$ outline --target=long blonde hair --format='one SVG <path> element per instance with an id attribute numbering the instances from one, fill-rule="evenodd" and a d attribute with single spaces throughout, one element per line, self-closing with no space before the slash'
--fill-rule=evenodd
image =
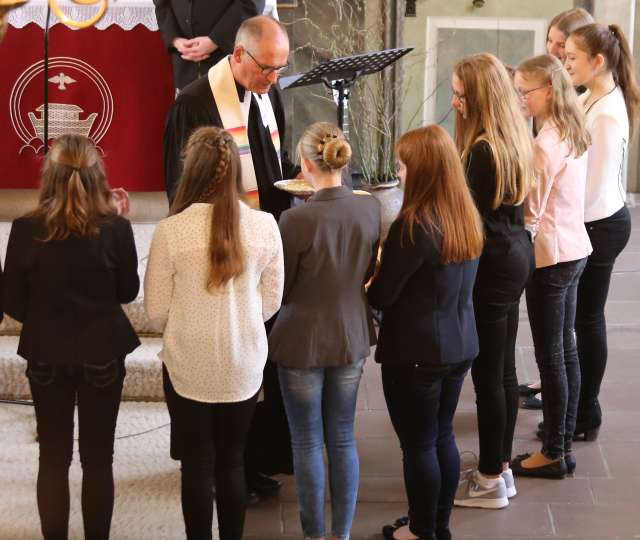
<path id="1" fill-rule="evenodd" d="M 458 62 L 454 68 L 454 72 L 464 87 L 465 110 L 466 119 L 457 110 L 455 125 L 455 140 L 463 162 L 467 164 L 472 146 L 481 140 L 486 141 L 490 147 L 496 166 L 496 179 L 495 194 L 492 206 L 497 209 L 501 204 L 514 205 L 521 204 L 535 181 L 533 141 L 530 131 L 519 106 L 519 99 L 504 65 L 493 55 L 485 53 L 470 56 Z"/>
<path id="2" fill-rule="evenodd" d="M 482 222 L 471 195 L 457 150 L 452 139 L 444 129 L 436 125 L 430 125 L 405 133 L 396 144 L 397 157 L 406 165 L 406 178 L 403 203 L 400 213 L 403 223 L 403 234 L 407 233 L 410 242 L 413 242 L 415 226 L 421 226 L 427 230 L 431 228 L 439 231 L 442 235 L 441 264 L 459 263 L 479 256 L 483 246 L 483 231 Z"/>
<path id="3" fill-rule="evenodd" d="M 533 78 L 537 84 L 551 86 L 552 90 L 550 113 L 550 120 L 559 131 L 561 139 L 567 141 L 571 154 L 575 157 L 581 156 L 589 147 L 591 139 L 584 122 L 584 114 L 580 106 L 570 77 L 558 59 L 551 55 L 541 55 L 526 60 L 517 67 L 517 71 L 521 73 L 525 79 Z"/>
<path id="4" fill-rule="evenodd" d="M 180 213 L 194 203 L 208 203 L 213 205 L 210 228 L 209 255 L 210 268 L 205 288 L 210 291 L 223 286 L 230 280 L 244 271 L 244 252 L 240 236 L 240 213 L 239 202 L 243 197 L 243 192 L 239 151 L 231 135 L 225 130 L 215 127 L 200 127 L 190 136 L 185 146 L 184 153 L 185 159 L 184 168 L 170 212 L 173 215 Z"/>
<path id="5" fill-rule="evenodd" d="M 82 237 L 98 234 L 100 226 L 108 216 L 116 215 L 116 210 L 106 177 L 102 161 L 92 141 L 84 136 L 66 134 L 56 139 L 45 158 L 42 173 L 38 208 L 28 215 L 43 219 L 45 230 L 44 241 L 63 240 L 72 235 Z"/>

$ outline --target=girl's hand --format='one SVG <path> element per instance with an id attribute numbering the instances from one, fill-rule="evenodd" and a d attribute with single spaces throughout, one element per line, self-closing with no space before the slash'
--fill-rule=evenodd
<path id="1" fill-rule="evenodd" d="M 129 213 L 130 209 L 130 199 L 127 191 L 122 188 L 116 188 L 111 190 L 113 201 L 116 207 L 117 213 L 120 216 L 125 216 Z"/>

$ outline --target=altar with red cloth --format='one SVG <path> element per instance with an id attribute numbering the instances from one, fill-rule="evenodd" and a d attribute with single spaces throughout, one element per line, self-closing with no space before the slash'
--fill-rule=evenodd
<path id="1" fill-rule="evenodd" d="M 50 141 L 64 132 L 88 135 L 103 154 L 110 185 L 133 191 L 164 191 L 162 137 L 166 114 L 174 98 L 170 59 L 157 28 L 152 0 L 112 0 L 105 16 L 95 27 L 75 31 L 52 17 L 49 40 L 48 96 Z M 0 147 L 0 188 L 37 188 L 43 153 L 44 99 L 44 25 L 47 7 L 44 0 L 33 0 L 10 13 L 8 31 L 0 46 L 2 73 L 0 80 L 0 123 L 3 135 Z M 95 6 L 72 6 L 61 1 L 61 8 L 73 19 L 86 19 L 96 10 Z"/>

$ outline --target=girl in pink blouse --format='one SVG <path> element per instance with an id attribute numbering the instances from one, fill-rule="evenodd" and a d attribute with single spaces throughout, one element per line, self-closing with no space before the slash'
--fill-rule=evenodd
<path id="1" fill-rule="evenodd" d="M 511 465 L 514 474 L 560 479 L 576 468 L 571 448 L 580 389 L 580 371 L 574 334 L 577 286 L 591 246 L 584 224 L 584 203 L 587 167 L 587 150 L 590 140 L 571 80 L 558 59 L 548 54 L 529 59 L 517 68 L 515 79 L 516 88 L 522 100 L 525 113 L 533 118 L 540 129 L 535 139 L 538 165 L 538 183 L 527 197 L 525 214 L 526 224 L 534 238 L 536 269 L 526 291 L 527 306 L 534 343 L 536 360 L 542 377 L 544 434 L 541 452 L 519 456 Z"/>

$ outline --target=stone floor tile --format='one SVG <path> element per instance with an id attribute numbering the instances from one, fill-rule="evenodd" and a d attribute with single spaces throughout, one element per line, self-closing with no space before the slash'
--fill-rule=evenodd
<path id="1" fill-rule="evenodd" d="M 613 478 L 595 478 L 591 479 L 591 485 L 596 504 L 631 503 L 637 502 L 640 491 L 640 476 L 627 476 L 624 475 Z M 629 474 L 640 474 L 640 467 L 635 466 L 633 470 L 628 471 Z"/>
<path id="2" fill-rule="evenodd" d="M 359 451 L 360 461 L 360 472 L 362 476 L 393 477 L 397 477 L 402 476 L 402 455 L 398 440 L 395 436 L 391 437 L 372 437 L 358 438 L 357 443 Z"/>
<path id="3" fill-rule="evenodd" d="M 547 503 L 521 503 L 514 500 L 508 507 L 498 510 L 473 509 L 469 508 L 454 508 L 452 516 L 451 529 L 455 534 L 455 538 L 462 537 L 466 535 L 478 538 L 486 538 L 492 536 L 516 537 L 530 535 L 545 536 L 553 533 L 548 507 Z"/>
<path id="4" fill-rule="evenodd" d="M 579 504 L 551 503 L 550 507 L 553 518 L 554 525 L 558 535 L 572 535 L 577 538 L 582 538 L 586 536 L 591 536 L 595 538 L 602 538 L 613 535 L 640 535 L 640 503 L 632 504 Z"/>
<path id="5" fill-rule="evenodd" d="M 612 441 L 599 441 L 603 457 L 612 478 L 616 478 L 630 476 L 635 477 L 640 476 L 640 462 L 638 458 L 638 453 L 639 447 L 637 443 L 628 443 Z"/>

